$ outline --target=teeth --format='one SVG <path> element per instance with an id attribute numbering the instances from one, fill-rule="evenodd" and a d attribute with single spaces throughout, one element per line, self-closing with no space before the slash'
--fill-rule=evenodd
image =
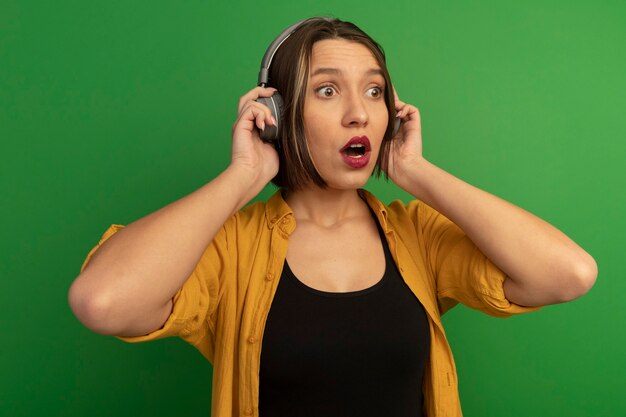
<path id="1" fill-rule="evenodd" d="M 349 146 L 351 147 L 349 148 L 355 148 L 364 147 L 364 145 L 362 144 L 353 144 Z"/>

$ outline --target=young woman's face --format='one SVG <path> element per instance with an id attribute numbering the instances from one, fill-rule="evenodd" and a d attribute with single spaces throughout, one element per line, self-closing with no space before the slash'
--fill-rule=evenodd
<path id="1" fill-rule="evenodd" d="M 385 80 L 376 59 L 367 47 L 357 42 L 333 39 L 316 42 L 313 46 L 304 109 L 304 120 L 306 136 L 310 153 L 316 168 L 331 189 L 354 189 L 364 186 L 375 167 L 382 140 L 388 124 L 388 111 L 384 100 Z"/>

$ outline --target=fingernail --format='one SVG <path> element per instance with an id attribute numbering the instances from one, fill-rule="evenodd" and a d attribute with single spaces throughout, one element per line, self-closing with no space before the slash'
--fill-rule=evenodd
<path id="1" fill-rule="evenodd" d="M 264 130 L 265 128 L 265 122 L 263 121 L 261 121 L 261 130 Z"/>
<path id="2" fill-rule="evenodd" d="M 271 118 L 272 125 L 276 126 L 277 123 L 274 117 L 272 115 Z"/>

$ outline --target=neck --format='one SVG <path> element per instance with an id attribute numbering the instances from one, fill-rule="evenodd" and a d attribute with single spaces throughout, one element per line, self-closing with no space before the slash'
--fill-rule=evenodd
<path id="1" fill-rule="evenodd" d="M 296 220 L 303 220 L 312 222 L 326 227 L 335 225 L 355 216 L 369 215 L 367 203 L 360 197 L 356 189 L 344 190 L 322 189 L 318 187 L 311 187 L 301 190 L 287 192 L 285 198 L 287 204 L 292 208 Z"/>

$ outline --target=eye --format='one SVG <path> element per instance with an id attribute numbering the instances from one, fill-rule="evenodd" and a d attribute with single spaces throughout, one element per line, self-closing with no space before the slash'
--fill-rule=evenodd
<path id="1" fill-rule="evenodd" d="M 382 97 L 383 93 L 383 89 L 380 87 L 373 87 L 367 90 L 367 95 L 373 98 L 378 98 Z"/>
<path id="2" fill-rule="evenodd" d="M 335 88 L 329 85 L 325 85 L 316 89 L 316 94 L 321 97 L 330 97 L 335 96 L 336 92 Z"/>

